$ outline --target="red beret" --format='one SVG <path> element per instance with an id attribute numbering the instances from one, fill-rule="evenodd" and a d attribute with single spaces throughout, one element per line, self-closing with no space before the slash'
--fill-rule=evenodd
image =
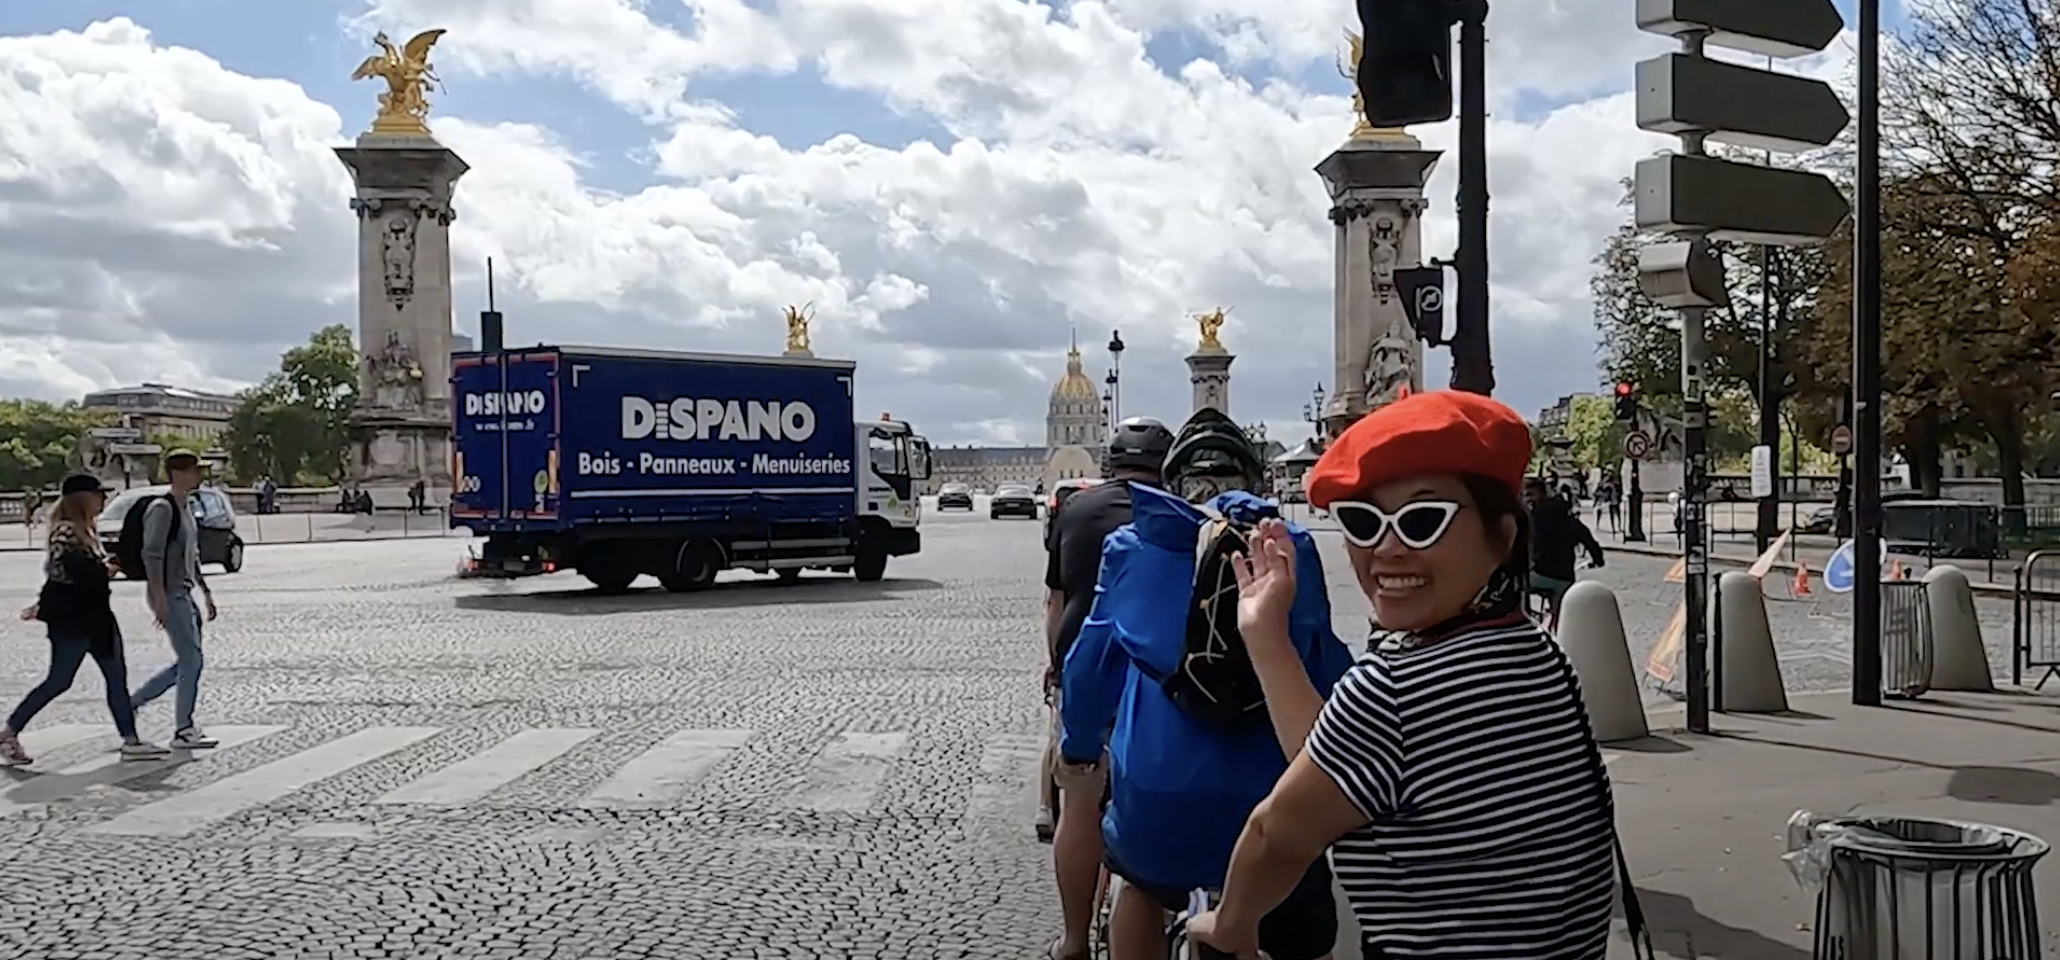
<path id="1" fill-rule="evenodd" d="M 1363 496 L 1374 487 L 1402 478 L 1436 474 L 1476 474 L 1504 484 L 1519 494 L 1533 451 L 1531 432 L 1524 420 L 1508 406 L 1482 395 L 1455 391 L 1435 391 L 1404 397 L 1366 415 L 1337 437 L 1303 479 L 1308 502 L 1320 509 L 1337 500 Z"/>

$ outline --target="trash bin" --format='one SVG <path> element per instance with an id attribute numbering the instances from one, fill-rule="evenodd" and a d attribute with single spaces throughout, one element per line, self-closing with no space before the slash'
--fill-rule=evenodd
<path id="1" fill-rule="evenodd" d="M 1801 812 L 1790 819 L 1788 863 L 1805 886 L 1818 888 L 1814 960 L 2037 960 L 2043 955 L 2036 909 L 2033 868 L 2050 848 L 2042 839 L 2003 827 L 1908 817 L 1821 817 Z"/>
<path id="2" fill-rule="evenodd" d="M 1893 697 L 1916 698 L 1929 691 L 1935 662 L 1933 634 L 1924 582 L 1911 580 L 1894 580 L 1881 582 L 1882 623 L 1882 684 L 1884 693 Z"/>

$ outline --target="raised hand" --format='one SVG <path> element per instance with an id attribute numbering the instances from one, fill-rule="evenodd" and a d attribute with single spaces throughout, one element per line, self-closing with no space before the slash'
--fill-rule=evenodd
<path id="1" fill-rule="evenodd" d="M 1248 552 L 1233 556 L 1232 565 L 1239 591 L 1238 618 L 1240 632 L 1248 642 L 1285 641 L 1287 636 L 1287 618 L 1296 592 L 1295 547 L 1284 523 L 1275 518 L 1260 522 L 1251 537 Z"/>

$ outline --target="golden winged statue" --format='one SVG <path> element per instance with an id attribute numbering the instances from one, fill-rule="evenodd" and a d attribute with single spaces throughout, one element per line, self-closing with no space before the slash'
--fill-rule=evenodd
<path id="1" fill-rule="evenodd" d="M 440 82 L 429 59 L 430 50 L 447 30 L 433 29 L 418 33 L 397 50 L 384 32 L 376 34 L 373 41 L 383 53 L 368 57 L 351 75 L 352 81 L 379 77 L 387 82 L 387 90 L 378 96 L 378 109 L 371 127 L 373 133 L 415 136 L 428 136 L 429 132 L 426 122 L 429 107 L 426 95 L 432 85 Z"/>
<path id="2" fill-rule="evenodd" d="M 1219 334 L 1226 321 L 1227 308 L 1218 307 L 1210 312 L 1193 314 L 1192 317 L 1197 323 L 1200 333 L 1198 348 L 1203 351 L 1221 351 L 1225 349 L 1219 338 Z"/>
<path id="3" fill-rule="evenodd" d="M 787 326 L 786 351 L 790 353 L 806 353 L 810 351 L 810 333 L 809 326 L 813 314 L 812 302 L 798 307 L 790 305 L 784 308 L 784 317 Z"/>
<path id="4" fill-rule="evenodd" d="M 1363 43 L 1361 35 L 1346 28 L 1344 35 L 1348 44 L 1347 58 L 1336 65 L 1342 77 L 1353 83 L 1352 104 L 1355 123 L 1349 135 L 1351 140 L 1392 139 L 1408 136 L 1403 128 L 1375 128 L 1367 121 L 1363 98 L 1357 87 L 1356 78 L 1357 66 L 1363 57 Z"/>

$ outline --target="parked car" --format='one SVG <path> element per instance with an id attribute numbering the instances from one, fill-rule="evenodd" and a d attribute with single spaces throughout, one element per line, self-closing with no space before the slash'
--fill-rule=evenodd
<path id="1" fill-rule="evenodd" d="M 1020 485 L 1003 485 L 998 488 L 990 500 L 990 519 L 999 519 L 1005 516 L 1022 517 L 1035 520 L 1039 515 L 1039 509 L 1035 495 L 1029 487 Z"/>
<path id="2" fill-rule="evenodd" d="M 960 509 L 970 511 L 974 509 L 973 493 L 967 485 L 958 483 L 947 483 L 940 488 L 938 499 L 938 510 Z"/>
<path id="3" fill-rule="evenodd" d="M 210 487 L 202 487 L 189 495 L 188 504 L 199 530 L 198 548 L 201 563 L 221 566 L 226 573 L 238 573 L 243 565 L 245 545 L 236 531 L 237 517 L 228 492 Z M 146 498 L 166 494 L 169 486 L 130 488 L 111 498 L 99 516 L 97 533 L 111 556 L 115 552 L 122 525 L 128 513 Z"/>

